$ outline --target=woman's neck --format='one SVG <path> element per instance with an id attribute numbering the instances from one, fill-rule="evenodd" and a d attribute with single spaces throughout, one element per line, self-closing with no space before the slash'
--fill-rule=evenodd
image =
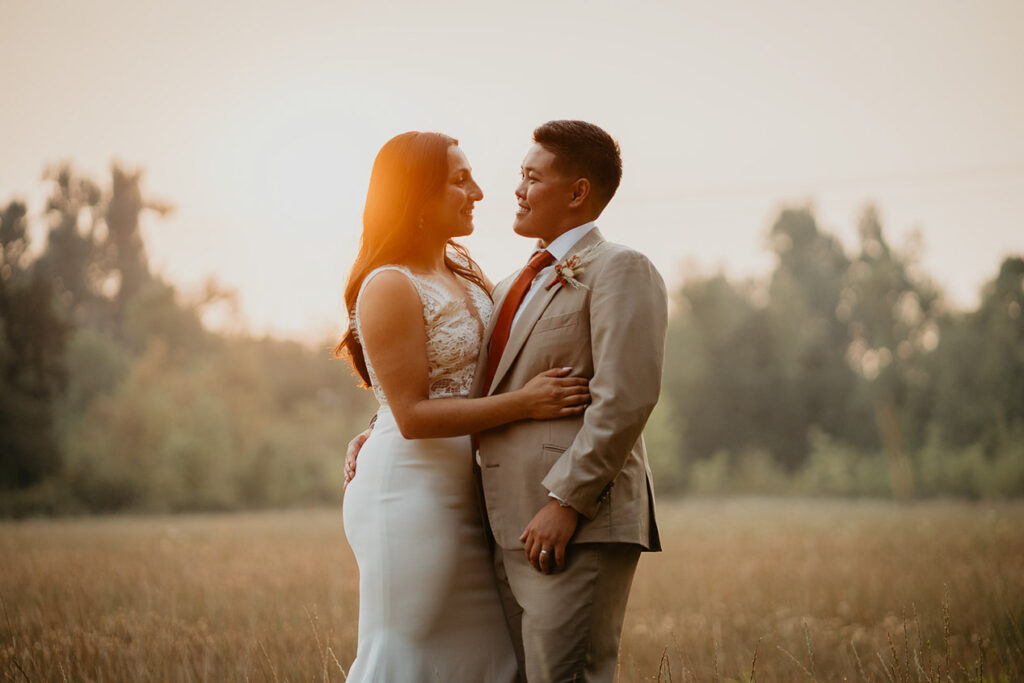
<path id="1" fill-rule="evenodd" d="M 406 255 L 403 259 L 403 264 L 415 272 L 426 273 L 444 273 L 447 269 L 445 264 L 446 242 L 439 245 L 424 249 L 416 250 Z"/>

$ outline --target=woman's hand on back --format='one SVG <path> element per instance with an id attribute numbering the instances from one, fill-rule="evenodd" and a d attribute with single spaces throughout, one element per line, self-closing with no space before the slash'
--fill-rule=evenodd
<path id="1" fill-rule="evenodd" d="M 568 376 L 573 368 L 554 368 L 536 375 L 519 390 L 527 419 L 550 419 L 581 414 L 590 402 L 589 380 L 585 378 Z"/>

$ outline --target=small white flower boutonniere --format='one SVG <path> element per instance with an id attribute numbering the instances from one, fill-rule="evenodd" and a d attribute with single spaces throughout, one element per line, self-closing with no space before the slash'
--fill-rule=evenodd
<path id="1" fill-rule="evenodd" d="M 554 268 L 555 272 L 555 278 L 547 287 L 549 290 L 557 284 L 574 288 L 582 288 L 587 289 L 588 287 L 579 281 L 577 278 L 584 273 L 586 261 L 592 247 L 577 253 L 555 264 Z"/>

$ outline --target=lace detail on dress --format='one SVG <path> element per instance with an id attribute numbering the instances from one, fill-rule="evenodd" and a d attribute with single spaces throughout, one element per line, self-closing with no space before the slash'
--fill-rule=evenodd
<path id="1" fill-rule="evenodd" d="M 398 265 L 386 265 L 373 270 L 363 281 L 356 303 L 354 326 L 357 335 L 362 343 L 359 321 L 359 303 L 366 286 L 375 275 L 385 270 L 394 270 L 402 273 L 411 281 L 418 293 L 423 306 L 423 318 L 425 326 L 429 398 L 468 396 L 471 387 L 484 330 L 491 315 L 493 305 L 487 293 L 472 283 L 460 281 L 468 293 L 468 297 L 454 297 L 443 283 L 412 273 L 408 268 Z M 364 346 L 364 355 L 373 390 L 381 406 L 387 406 L 388 402 L 378 382 L 368 353 Z M 467 298 L 472 301 L 475 312 L 468 309 Z"/>

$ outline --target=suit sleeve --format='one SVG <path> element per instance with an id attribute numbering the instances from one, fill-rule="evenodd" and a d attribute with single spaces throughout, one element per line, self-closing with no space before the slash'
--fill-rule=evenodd
<path id="1" fill-rule="evenodd" d="M 647 258 L 638 252 L 626 251 L 614 255 L 591 282 L 590 321 L 594 373 L 590 383 L 592 403 L 584 413 L 583 425 L 571 445 L 554 464 L 542 483 L 550 492 L 589 519 L 596 515 L 602 495 L 623 467 L 659 397 L 667 322 L 667 295 L 663 279 Z"/>

